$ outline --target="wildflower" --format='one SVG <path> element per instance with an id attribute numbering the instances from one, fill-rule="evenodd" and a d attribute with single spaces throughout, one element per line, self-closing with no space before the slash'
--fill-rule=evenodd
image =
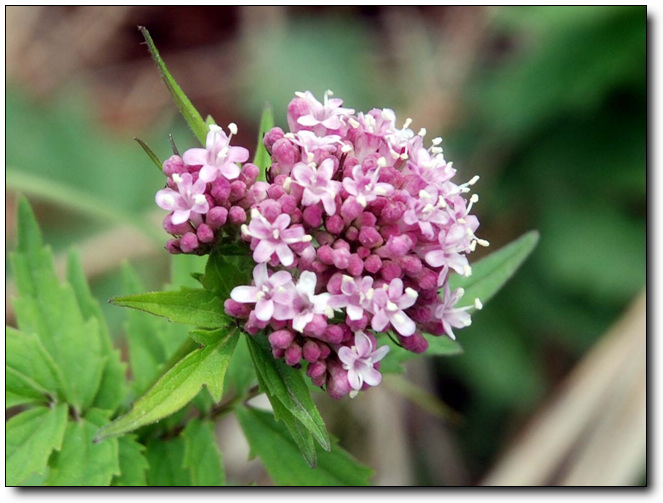
<path id="1" fill-rule="evenodd" d="M 292 171 L 292 180 L 303 188 L 302 205 L 308 206 L 322 202 L 324 208 L 328 215 L 333 215 L 336 211 L 335 197 L 340 191 L 341 183 L 332 179 L 334 172 L 334 165 L 332 159 L 325 159 L 318 167 L 314 164 L 299 163 L 295 165 Z"/>
<path id="2" fill-rule="evenodd" d="M 307 324 L 312 321 L 315 314 L 324 314 L 330 317 L 334 314 L 328 304 L 329 299 L 331 295 L 326 292 L 315 296 L 315 289 L 317 281 L 317 277 L 314 272 L 307 271 L 303 271 L 300 276 L 296 286 L 297 296 L 294 301 L 294 306 L 296 313 L 293 318 L 292 323 L 293 329 L 301 333 Z"/>
<path id="3" fill-rule="evenodd" d="M 301 243 L 310 241 L 311 237 L 305 234 L 304 229 L 300 226 L 296 226 L 290 227 L 291 217 L 286 214 L 280 214 L 273 222 L 269 222 L 266 218 L 261 215 L 258 210 L 254 209 L 251 214 L 252 218 L 248 226 L 242 227 L 244 234 L 255 239 L 257 244 L 253 252 L 253 257 L 256 262 L 260 263 L 269 261 L 275 253 L 282 265 L 289 266 L 293 264 L 294 260 L 294 254 L 289 246 L 295 243 Z"/>
<path id="4" fill-rule="evenodd" d="M 175 173 L 171 176 L 178 189 L 177 191 L 170 188 L 166 188 L 157 192 L 155 199 L 158 206 L 165 210 L 173 212 L 171 219 L 172 225 L 178 225 L 188 221 L 192 213 L 199 215 L 206 214 L 209 210 L 209 203 L 205 195 L 206 183 L 199 179 L 193 184 L 192 175 L 188 173 L 180 174 Z"/>
<path id="5" fill-rule="evenodd" d="M 403 281 L 399 278 L 395 278 L 388 284 L 374 291 L 372 295 L 372 299 L 374 315 L 372 319 L 372 328 L 378 332 L 383 331 L 389 323 L 400 334 L 404 336 L 412 335 L 416 331 L 416 326 L 414 322 L 403 310 L 413 306 L 418 296 L 417 292 L 411 288 L 407 288 L 403 291 Z"/>
<path id="6" fill-rule="evenodd" d="M 292 319 L 294 312 L 292 304 L 295 294 L 295 288 L 291 274 L 286 271 L 278 271 L 269 276 L 266 264 L 262 263 L 256 266 L 253 272 L 254 286 L 237 286 L 231 292 L 231 299 L 241 303 L 256 303 L 255 310 L 257 319 L 261 321 L 268 321 L 272 318 L 276 320 L 285 320 Z"/>
<path id="7" fill-rule="evenodd" d="M 365 383 L 371 386 L 377 386 L 381 381 L 381 374 L 373 366 L 382 359 L 389 351 L 389 347 L 385 345 L 377 349 L 371 340 L 364 332 L 359 331 L 355 333 L 354 345 L 350 347 L 346 346 L 339 348 L 338 352 L 338 356 L 343 365 L 343 367 L 347 372 L 347 378 L 351 387 L 355 391 L 359 391 Z"/>
<path id="8" fill-rule="evenodd" d="M 206 182 L 211 182 L 221 175 L 230 180 L 236 179 L 240 174 L 240 167 L 236 164 L 244 162 L 249 158 L 249 151 L 243 147 L 230 146 L 230 140 L 237 131 L 237 126 L 232 123 L 229 126 L 230 136 L 226 136 L 225 132 L 217 125 L 211 124 L 206 140 L 206 149 L 196 148 L 187 150 L 183 155 L 184 162 L 192 166 L 201 166 L 200 173 L 200 178 Z"/>

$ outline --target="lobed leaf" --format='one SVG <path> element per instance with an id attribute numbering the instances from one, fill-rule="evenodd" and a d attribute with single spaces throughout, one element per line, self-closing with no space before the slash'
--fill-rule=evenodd
<path id="1" fill-rule="evenodd" d="M 136 309 L 167 318 L 173 322 L 207 328 L 213 328 L 224 327 L 232 324 L 232 319 L 224 311 L 223 302 L 215 293 L 202 289 L 183 288 L 178 291 L 151 292 L 142 294 L 112 298 L 111 302 L 116 305 Z"/>
<path id="2" fill-rule="evenodd" d="M 213 292 L 222 299 L 226 299 L 230 298 L 230 293 L 236 286 L 249 284 L 251 280 L 251 269 L 241 269 L 224 256 L 224 248 L 217 246 L 212 251 L 207 262 L 204 275 L 200 279 L 200 280 L 205 289 Z"/>
<path id="3" fill-rule="evenodd" d="M 134 435 L 124 435 L 118 438 L 119 460 L 120 474 L 113 478 L 111 485 L 116 486 L 147 486 L 147 477 L 146 473 L 149 465 L 144 453 L 146 449 L 145 446 L 136 441 Z"/>
<path id="4" fill-rule="evenodd" d="M 253 454 L 259 456 L 270 476 L 276 484 L 286 486 L 369 486 L 373 471 L 356 460 L 334 442 L 331 446 L 330 452 L 318 452 L 318 464 L 316 468 L 309 467 L 301 457 L 295 444 L 285 428 L 275 420 L 273 414 L 241 406 L 237 411 L 239 422 L 247 438 Z"/>
<path id="5" fill-rule="evenodd" d="M 47 463 L 52 451 L 61 449 L 67 423 L 67 404 L 59 404 L 49 408 L 43 407 L 32 408 L 13 417 L 6 423 L 6 485 L 11 486 L 21 485 L 33 474 L 43 474 L 47 467 Z"/>
<path id="6" fill-rule="evenodd" d="M 146 27 L 140 26 L 139 29 L 144 37 L 151 55 L 166 86 L 182 115 L 194 134 L 203 145 L 206 143 L 206 138 L 208 130 L 208 126 L 200 114 L 194 107 L 170 73 L 167 68 L 156 47 Z"/>
<path id="7" fill-rule="evenodd" d="M 120 475 L 118 440 L 114 438 L 97 443 L 92 442 L 97 429 L 108 421 L 107 412 L 94 409 L 88 412 L 85 417 L 68 423 L 62 444 L 62 449 L 53 458 L 50 463 L 50 471 L 44 485 L 53 486 L 109 486 L 114 476 Z"/>
<path id="8" fill-rule="evenodd" d="M 188 422 L 181 435 L 185 441 L 185 448 L 183 464 L 183 468 L 189 470 L 192 486 L 225 486 L 225 474 L 220 450 L 217 445 L 214 422 L 210 420 L 203 420 L 195 418 Z"/>
<path id="9" fill-rule="evenodd" d="M 222 398 L 224 378 L 229 361 L 237 342 L 238 336 L 237 331 L 218 330 L 210 333 L 214 335 L 205 346 L 193 350 L 167 370 L 145 394 L 134 403 L 132 408 L 128 413 L 102 428 L 95 439 L 99 441 L 105 438 L 133 431 L 141 426 L 158 421 L 181 409 L 195 397 L 203 386 L 207 386 L 208 391 L 217 402 Z"/>
<path id="10" fill-rule="evenodd" d="M 185 440 L 181 435 L 172 439 L 158 439 L 148 442 L 145 454 L 149 467 L 147 474 L 147 478 L 149 486 L 192 486 L 190 471 L 183 469 L 185 449 Z"/>

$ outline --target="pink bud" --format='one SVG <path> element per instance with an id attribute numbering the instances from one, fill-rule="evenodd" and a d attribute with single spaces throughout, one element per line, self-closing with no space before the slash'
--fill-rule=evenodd
<path id="1" fill-rule="evenodd" d="M 421 324 L 425 324 L 430 322 L 433 318 L 433 310 L 429 307 L 425 305 L 419 305 L 415 304 L 408 312 L 410 316 L 416 323 Z"/>
<path id="2" fill-rule="evenodd" d="M 199 242 L 204 243 L 210 243 L 214 241 L 214 231 L 206 224 L 200 224 L 198 227 L 196 232 Z"/>
<path id="3" fill-rule="evenodd" d="M 297 201 L 295 197 L 291 195 L 287 194 L 283 194 L 278 200 L 281 206 L 283 213 L 290 214 L 297 208 Z"/>
<path id="4" fill-rule="evenodd" d="M 267 190 L 270 185 L 266 182 L 260 181 L 256 181 L 248 190 L 245 198 L 246 200 L 247 207 L 254 205 L 264 200 L 267 196 Z"/>
<path id="5" fill-rule="evenodd" d="M 238 206 L 234 206 L 229 209 L 228 216 L 231 224 L 236 225 L 240 225 L 246 222 L 247 218 L 246 211 L 242 207 Z"/>
<path id="6" fill-rule="evenodd" d="M 261 170 L 255 164 L 247 163 L 243 165 L 240 173 L 239 180 L 243 182 L 248 186 L 252 185 L 257 179 Z"/>
<path id="7" fill-rule="evenodd" d="M 317 253 L 317 257 L 323 264 L 330 265 L 334 264 L 334 251 L 331 247 L 327 245 L 323 245 L 318 249 Z"/>
<path id="8" fill-rule="evenodd" d="M 178 254 L 182 253 L 182 251 L 179 244 L 179 239 L 171 239 L 166 243 L 165 247 L 169 253 L 174 254 Z"/>
<path id="9" fill-rule="evenodd" d="M 224 303 L 224 309 L 226 313 L 230 316 L 241 319 L 248 319 L 251 309 L 249 305 L 237 302 L 232 299 L 226 299 Z"/>
<path id="10" fill-rule="evenodd" d="M 322 376 L 326 373 L 327 369 L 327 364 L 323 361 L 315 361 L 309 365 L 306 372 L 307 376 L 312 378 L 316 378 Z"/>
<path id="11" fill-rule="evenodd" d="M 309 105 L 304 99 L 300 98 L 295 98 L 288 104 L 287 120 L 290 130 L 292 133 L 299 131 L 302 127 L 297 123 L 297 119 L 302 116 L 310 113 Z"/>
<path id="12" fill-rule="evenodd" d="M 284 136 L 284 131 L 279 127 L 274 127 L 267 132 L 263 137 L 263 144 L 270 155 L 271 155 L 273 151 L 272 148 L 275 142 L 283 138 Z"/>
<path id="13" fill-rule="evenodd" d="M 359 276 L 362 274 L 364 267 L 364 261 L 360 258 L 358 254 L 350 254 L 350 257 L 347 268 L 348 273 L 353 276 Z"/>
<path id="14" fill-rule="evenodd" d="M 323 335 L 327 326 L 327 318 L 319 314 L 315 314 L 312 321 L 307 324 L 304 329 L 304 333 L 311 336 L 315 337 L 319 337 Z"/>
<path id="15" fill-rule="evenodd" d="M 270 199 L 266 199 L 259 204 L 258 207 L 259 212 L 270 222 L 274 222 L 274 221 L 282 212 L 281 204 L 277 201 Z"/>
<path id="16" fill-rule="evenodd" d="M 400 278 L 402 273 L 401 267 L 395 262 L 390 260 L 386 260 L 382 262 L 381 274 L 382 278 L 387 282 L 391 282 L 393 279 Z"/>
<path id="17" fill-rule="evenodd" d="M 333 260 L 334 266 L 340 269 L 345 269 L 348 267 L 350 258 L 350 253 L 347 249 L 343 248 L 339 248 L 334 250 L 333 256 Z"/>
<path id="18" fill-rule="evenodd" d="M 352 389 L 348 380 L 347 371 L 343 369 L 339 363 L 331 362 L 327 367 L 328 372 L 327 383 L 327 389 L 328 393 L 332 398 L 339 399 L 349 393 Z"/>
<path id="19" fill-rule="evenodd" d="M 331 293 L 336 295 L 341 293 L 341 288 L 343 273 L 338 272 L 331 276 L 331 277 L 327 283 L 327 291 Z M 319 250 L 318 254 L 321 252 Z"/>
<path id="20" fill-rule="evenodd" d="M 303 358 L 309 362 L 314 362 L 318 360 L 320 356 L 321 351 L 319 346 L 315 341 L 309 340 L 304 345 L 302 349 L 302 354 Z"/>
<path id="21" fill-rule="evenodd" d="M 295 366 L 299 364 L 301 360 L 302 356 L 302 349 L 298 344 L 294 343 L 285 350 L 285 363 L 291 366 Z"/>
<path id="22" fill-rule="evenodd" d="M 346 317 L 346 323 L 351 330 L 356 331 L 363 330 L 367 327 L 369 320 L 367 315 L 365 312 L 359 320 L 352 320 L 348 317 Z"/>
<path id="23" fill-rule="evenodd" d="M 429 290 L 435 288 L 437 284 L 438 273 L 424 267 L 419 275 L 416 279 L 418 285 L 421 290 Z"/>
<path id="24" fill-rule="evenodd" d="M 228 215 L 228 211 L 225 207 L 217 206 L 210 209 L 206 216 L 206 223 L 214 230 L 218 229 L 226 223 Z"/>
<path id="25" fill-rule="evenodd" d="M 164 218 L 163 225 L 164 230 L 168 233 L 174 235 L 183 235 L 188 232 L 192 232 L 194 230 L 189 223 L 185 222 L 181 224 L 176 225 L 172 223 L 172 214 L 169 214 Z"/>
<path id="26" fill-rule="evenodd" d="M 422 268 L 422 263 L 420 259 L 415 255 L 405 255 L 398 260 L 399 264 L 405 273 L 411 276 L 417 276 L 421 272 Z"/>
<path id="27" fill-rule="evenodd" d="M 283 174 L 283 167 L 289 172 L 297 161 L 298 162 L 301 155 L 297 146 L 293 144 L 290 140 L 284 138 L 276 141 L 273 145 L 272 150 L 273 148 L 272 158 L 273 162 L 278 163 Z"/>
<path id="28" fill-rule="evenodd" d="M 355 227 L 351 226 L 346 229 L 345 234 L 345 238 L 349 241 L 353 242 L 357 240 L 359 234 L 359 230 Z"/>
<path id="29" fill-rule="evenodd" d="M 212 184 L 211 194 L 216 202 L 216 203 L 221 205 L 226 203 L 230 195 L 231 189 L 231 185 L 229 181 L 225 177 L 219 176 L 214 181 Z"/>
<path id="30" fill-rule="evenodd" d="M 429 344 L 421 332 L 417 331 L 412 335 L 408 337 L 405 337 L 398 335 L 399 340 L 404 348 L 409 351 L 420 354 L 425 352 L 428 348 Z"/>
<path id="31" fill-rule="evenodd" d="M 183 253 L 190 253 L 197 249 L 199 245 L 198 239 L 196 235 L 192 232 L 187 232 L 180 240 L 180 247 Z"/>
<path id="32" fill-rule="evenodd" d="M 344 223 L 342 217 L 338 215 L 332 215 L 326 219 L 325 225 L 328 232 L 339 236 L 342 232 L 344 227 Z"/>
<path id="33" fill-rule="evenodd" d="M 364 265 L 365 269 L 369 272 L 373 274 L 377 273 L 381 269 L 382 265 L 382 260 L 378 255 L 372 254 L 365 259 Z"/>
<path id="34" fill-rule="evenodd" d="M 285 350 L 280 348 L 272 348 L 272 352 L 273 356 L 275 359 L 279 359 L 283 358 L 285 354 Z"/>
<path id="35" fill-rule="evenodd" d="M 187 171 L 183 161 L 181 157 L 177 155 L 173 155 L 164 161 L 162 166 L 164 174 L 169 177 L 176 173 L 179 174 L 185 173 Z"/>
<path id="36" fill-rule="evenodd" d="M 322 337 L 321 338 L 331 344 L 336 344 L 340 343 L 343 339 L 345 332 L 343 328 L 339 325 L 328 325 Z"/>
<path id="37" fill-rule="evenodd" d="M 346 222 L 350 222 L 359 216 L 363 211 L 364 207 L 358 202 L 354 196 L 351 196 L 343 202 L 340 212 L 342 217 L 344 218 Z"/>
<path id="38" fill-rule="evenodd" d="M 312 228 L 316 228 L 322 226 L 322 218 L 323 214 L 322 210 L 318 204 L 306 207 L 303 213 L 303 220 L 305 224 Z"/>
<path id="39" fill-rule="evenodd" d="M 368 248 L 374 248 L 381 245 L 383 243 L 383 239 L 379 232 L 373 227 L 361 227 L 358 238 L 360 243 L 364 246 Z"/>
<path id="40" fill-rule="evenodd" d="M 357 253 L 359 257 L 365 260 L 367 258 L 371 255 L 371 251 L 370 249 L 363 246 L 359 246 L 357 249 Z"/>
<path id="41" fill-rule="evenodd" d="M 363 212 L 359 217 L 357 221 L 357 225 L 359 228 L 364 227 L 374 227 L 377 222 L 377 218 L 373 213 L 369 212 Z"/>
<path id="42" fill-rule="evenodd" d="M 384 207 L 381 212 L 381 217 L 385 222 L 394 223 L 398 222 L 402 217 L 405 211 L 405 207 L 402 203 L 389 201 Z"/>
<path id="43" fill-rule="evenodd" d="M 245 183 L 239 180 L 233 180 L 230 185 L 230 193 L 229 197 L 230 201 L 234 202 L 239 200 L 243 198 L 246 194 L 247 188 Z"/>
<path id="44" fill-rule="evenodd" d="M 288 348 L 293 342 L 295 337 L 294 333 L 288 330 L 279 330 L 271 333 L 268 337 L 270 343 L 272 347 L 284 349 Z"/>

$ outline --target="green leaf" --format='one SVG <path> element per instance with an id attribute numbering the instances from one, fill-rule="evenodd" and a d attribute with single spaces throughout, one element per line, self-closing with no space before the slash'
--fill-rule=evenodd
<path id="1" fill-rule="evenodd" d="M 198 111 L 194 107 L 175 80 L 169 72 L 154 43 L 148 31 L 145 27 L 141 26 L 139 28 L 144 37 L 151 55 L 166 86 L 182 115 L 194 134 L 203 145 L 206 143 L 206 138 L 209 128 Z"/>
<path id="2" fill-rule="evenodd" d="M 118 440 L 114 438 L 95 443 L 93 441 L 95 433 L 108 419 L 107 412 L 94 409 L 88 412 L 85 417 L 68 423 L 62 444 L 62 450 L 55 455 L 49 464 L 51 469 L 44 485 L 57 486 L 108 486 L 114 476 L 120 475 Z"/>
<path id="3" fill-rule="evenodd" d="M 213 292 L 222 299 L 228 299 L 233 288 L 237 286 L 249 284 L 251 280 L 251 268 L 242 270 L 225 258 L 222 247 L 215 247 L 212 251 L 207 262 L 205 269 L 205 273 L 201 278 L 201 282 L 205 289 Z"/>
<path id="4" fill-rule="evenodd" d="M 125 435 L 118 438 L 120 475 L 114 478 L 111 485 L 116 486 L 147 486 L 147 481 L 146 473 L 149 465 L 144 453 L 145 446 L 137 442 L 134 435 Z"/>
<path id="5" fill-rule="evenodd" d="M 106 321 L 98 302 L 93 296 L 89 288 L 78 253 L 71 252 L 68 257 L 67 280 L 72 287 L 83 316 L 86 320 L 93 318 L 97 320 L 100 331 L 100 339 L 102 350 L 102 355 L 107 358 L 102 374 L 100 386 L 92 406 L 100 409 L 114 411 L 120 404 L 126 393 L 126 383 L 125 378 L 126 364 L 122 362 L 120 351 L 113 346 L 111 335 L 108 331 Z"/>
<path id="6" fill-rule="evenodd" d="M 63 395 L 62 390 L 62 374 L 57 365 L 36 336 L 26 335 L 10 327 L 6 327 L 5 348 L 6 352 L 6 391 L 27 399 L 24 403 L 32 401 L 49 402 L 50 398 L 61 399 Z"/>
<path id="7" fill-rule="evenodd" d="M 452 290 L 461 287 L 465 289 L 464 299 L 473 302 L 477 297 L 484 304 L 490 300 L 513 275 L 532 252 L 538 243 L 539 235 L 538 231 L 530 231 L 514 241 L 484 258 L 472 265 L 472 275 L 468 277 L 462 277 L 458 275 L 452 275 L 449 279 L 449 285 Z"/>
<path id="8" fill-rule="evenodd" d="M 148 156 L 157 167 L 161 173 L 162 171 L 162 163 L 155 153 L 151 150 L 147 144 L 137 137 L 133 139 L 141 146 L 141 147 Z"/>
<path id="9" fill-rule="evenodd" d="M 382 340 L 391 347 L 388 355 L 382 362 L 380 369 L 381 373 L 399 373 L 405 371 L 401 364 L 417 356 L 454 356 L 463 353 L 463 347 L 456 341 L 452 340 L 445 335 L 439 336 L 423 333 L 430 345 L 424 355 L 420 355 L 406 350 L 395 343 L 392 339 L 386 337 Z"/>
<path id="10" fill-rule="evenodd" d="M 238 396 L 244 396 L 250 387 L 257 382 L 257 376 L 247 344 L 245 337 L 241 337 L 233 354 L 227 370 L 225 388 L 227 393 L 232 392 Z"/>
<path id="11" fill-rule="evenodd" d="M 289 366 L 280 360 L 276 360 L 266 346 L 266 338 L 246 337 L 253 361 L 261 383 L 275 410 L 281 411 L 281 403 L 285 409 L 304 425 L 318 443 L 327 451 L 331 448 L 329 436 L 324 423 L 312 399 L 308 388 L 300 371 Z"/>
<path id="12" fill-rule="evenodd" d="M 225 314 L 222 300 L 212 292 L 202 289 L 195 289 L 183 288 L 178 291 L 153 292 L 113 298 L 111 302 L 116 305 L 136 309 L 167 318 L 173 322 L 207 328 L 225 327 L 233 323 L 232 319 Z"/>
<path id="13" fill-rule="evenodd" d="M 260 181 L 266 181 L 266 172 L 271 163 L 271 159 L 263 143 L 263 138 L 266 133 L 274 127 L 274 119 L 272 107 L 268 104 L 266 104 L 263 110 L 260 125 L 258 141 L 253 161 L 254 164 L 259 167 L 260 171 L 258 179 Z"/>
<path id="14" fill-rule="evenodd" d="M 370 486 L 371 469 L 360 463 L 334 442 L 330 452 L 318 452 L 318 468 L 310 468 L 299 454 L 298 449 L 287 431 L 270 413 L 240 406 L 237 410 L 238 419 L 247 438 L 253 454 L 259 456 L 270 476 L 276 484 L 284 486 Z"/>
<path id="15" fill-rule="evenodd" d="M 161 367 L 167 359 L 166 349 L 163 342 L 163 328 L 164 320 L 130 309 L 127 313 L 127 320 L 125 324 L 125 330 L 129 347 L 129 361 L 131 366 L 133 378 L 133 389 L 139 395 L 145 392 L 154 382 Z M 125 292 L 131 294 L 142 291 L 144 289 L 139 278 L 131 266 L 125 264 L 122 269 L 123 287 Z"/>
<path id="16" fill-rule="evenodd" d="M 94 318 L 85 320 L 79 307 L 74 291 L 70 285 L 61 285 L 56 277 L 51 249 L 41 247 L 40 233 L 33 214 L 26 199 L 19 200 L 19 250 L 10 257 L 19 296 L 14 302 L 19 330 L 27 334 L 36 334 L 44 347 L 61 369 L 63 378 L 63 394 L 68 402 L 80 412 L 92 403 L 101 381 L 105 358 L 103 354 L 99 322 Z"/>
<path id="17" fill-rule="evenodd" d="M 197 395 L 202 386 L 206 386 L 213 398 L 218 401 L 222 398 L 224 378 L 229 361 L 238 339 L 237 331 L 216 330 L 214 341 L 187 354 L 159 378 L 155 384 L 140 398 L 134 403 L 132 409 L 126 414 L 100 430 L 97 435 L 97 440 L 132 431 L 141 426 L 158 421 L 181 409 Z"/>
<path id="18" fill-rule="evenodd" d="M 67 404 L 60 404 L 51 408 L 39 407 L 28 410 L 10 419 L 6 424 L 6 485 L 11 486 L 21 485 L 32 473 L 43 474 L 52 451 L 59 450 L 62 446 L 67 420 Z"/>
<path id="19" fill-rule="evenodd" d="M 183 468 L 185 449 L 185 440 L 180 436 L 173 439 L 167 440 L 156 439 L 148 443 L 145 455 L 149 464 L 149 469 L 147 475 L 149 486 L 192 486 L 190 472 Z"/>
<path id="20" fill-rule="evenodd" d="M 225 486 L 225 474 L 220 450 L 219 450 L 215 433 L 215 426 L 212 421 L 195 418 L 188 422 L 181 434 L 185 441 L 185 450 L 183 468 L 189 470 L 193 486 Z"/>

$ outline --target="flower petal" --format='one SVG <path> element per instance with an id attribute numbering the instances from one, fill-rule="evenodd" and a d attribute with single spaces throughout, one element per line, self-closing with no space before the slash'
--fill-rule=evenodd
<path id="1" fill-rule="evenodd" d="M 255 303 L 257 300 L 257 295 L 258 289 L 253 286 L 238 286 L 233 289 L 230 294 L 231 298 L 237 302 L 244 303 Z"/>

